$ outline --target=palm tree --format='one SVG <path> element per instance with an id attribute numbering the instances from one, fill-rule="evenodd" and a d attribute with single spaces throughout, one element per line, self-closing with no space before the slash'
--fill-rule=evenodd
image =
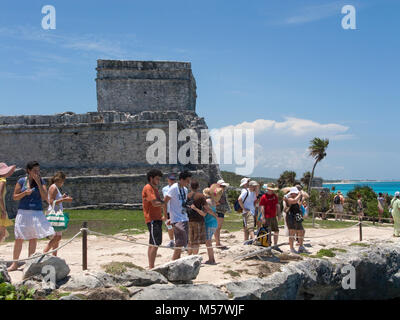
<path id="1" fill-rule="evenodd" d="M 329 139 L 323 139 L 316 137 L 310 141 L 309 151 L 309 155 L 315 159 L 308 186 L 308 192 L 310 195 L 311 188 L 311 184 L 313 180 L 315 171 L 316 165 L 326 157 L 326 150 L 329 144 Z"/>
<path id="2" fill-rule="evenodd" d="M 309 151 L 309 155 L 315 159 L 308 186 L 308 192 L 311 196 L 311 186 L 314 176 L 316 165 L 326 157 L 326 150 L 329 144 L 329 140 L 328 139 L 324 139 L 318 138 L 317 137 L 310 141 Z M 315 215 L 314 210 L 312 210 L 313 214 L 312 213 L 313 219 L 312 218 L 313 228 L 315 225 Z M 311 211 L 311 203 L 309 203 L 309 211 Z"/>

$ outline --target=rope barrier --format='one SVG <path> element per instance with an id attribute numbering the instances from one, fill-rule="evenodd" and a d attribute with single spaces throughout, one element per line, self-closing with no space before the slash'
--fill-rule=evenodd
<path id="1" fill-rule="evenodd" d="M 80 230 L 79 232 L 70 239 L 67 241 L 62 245 L 57 248 L 42 254 L 38 255 L 32 256 L 28 258 L 16 260 L 0 260 L 1 263 L 15 263 L 22 262 L 30 260 L 33 260 L 48 255 L 61 249 L 73 241 L 77 236 L 81 234 L 82 231 Z"/>

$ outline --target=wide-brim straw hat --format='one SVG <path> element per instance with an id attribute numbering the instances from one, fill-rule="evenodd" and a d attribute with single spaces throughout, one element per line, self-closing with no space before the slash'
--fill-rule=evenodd
<path id="1" fill-rule="evenodd" d="M 224 187 L 229 187 L 230 184 L 225 182 L 222 178 L 221 180 L 218 181 L 217 184 Z"/>
<path id="2" fill-rule="evenodd" d="M 263 187 L 264 189 L 268 191 L 268 190 L 271 191 L 277 191 L 280 189 L 273 183 L 267 183 L 269 184 L 264 184 Z"/>
<path id="3" fill-rule="evenodd" d="M 13 174 L 16 168 L 16 166 L 15 165 L 9 166 L 5 163 L 0 163 L 0 176 L 9 176 Z"/>

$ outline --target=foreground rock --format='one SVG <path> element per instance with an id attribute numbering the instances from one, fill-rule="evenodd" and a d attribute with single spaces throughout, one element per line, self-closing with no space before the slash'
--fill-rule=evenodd
<path id="1" fill-rule="evenodd" d="M 125 272 L 116 275 L 112 275 L 114 281 L 120 285 L 125 287 L 138 286 L 148 286 L 154 284 L 167 284 L 168 282 L 166 278 L 160 273 L 153 271 L 142 270 L 137 268 L 128 268 Z"/>
<path id="2" fill-rule="evenodd" d="M 60 285 L 59 289 L 66 291 L 75 291 L 92 289 L 101 288 L 109 288 L 115 286 L 116 284 L 112 276 L 104 272 L 89 272 L 86 271 L 73 275 L 66 279 L 65 283 Z"/>
<path id="3" fill-rule="evenodd" d="M 156 268 L 152 269 L 152 271 L 158 272 L 165 276 L 169 281 L 174 282 L 189 282 L 195 279 L 199 273 L 200 268 L 202 260 L 202 256 L 198 255 L 189 255 L 191 256 L 184 257 L 174 261 L 169 262 L 163 265 Z"/>
<path id="4" fill-rule="evenodd" d="M 8 273 L 7 269 L 7 265 L 5 264 L 0 263 L 0 283 L 5 282 L 11 283 L 11 279 Z"/>
<path id="5" fill-rule="evenodd" d="M 131 300 L 227 300 L 228 298 L 226 294 L 225 294 L 216 287 L 212 285 L 207 284 L 197 285 L 183 284 L 177 285 L 160 285 L 156 284 L 142 289 L 135 292 L 130 291 L 132 296 Z"/>
<path id="6" fill-rule="evenodd" d="M 387 299 L 400 298 L 400 248 L 399 244 L 373 245 L 369 248 L 349 247 L 348 252 L 339 254 L 336 258 L 326 259 L 314 259 L 310 258 L 300 262 L 293 262 L 282 268 L 282 272 L 276 273 L 266 278 L 231 282 L 225 285 L 226 289 L 235 300 L 251 299 L 274 300 L 293 300 L 297 299 L 306 300 L 310 299 L 319 300 Z M 354 274 L 355 289 L 345 289 L 341 283 L 350 284 L 351 274 Z M 356 271 L 350 273 L 350 269 Z"/>
<path id="7" fill-rule="evenodd" d="M 70 269 L 65 260 L 54 256 L 47 255 L 45 256 L 40 256 L 35 259 L 27 261 L 24 268 L 23 273 L 23 279 L 27 279 L 34 276 L 41 275 L 51 274 L 54 269 L 56 281 L 62 280 L 66 278 L 70 272 Z"/>

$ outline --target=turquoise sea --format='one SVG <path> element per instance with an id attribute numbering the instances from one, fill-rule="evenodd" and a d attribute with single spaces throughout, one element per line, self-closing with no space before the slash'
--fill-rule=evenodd
<path id="1" fill-rule="evenodd" d="M 393 196 L 396 191 L 400 191 L 400 181 L 380 182 L 373 182 L 369 181 L 361 182 L 363 181 L 357 182 L 351 182 L 351 181 L 348 183 L 339 183 L 327 184 L 323 184 L 323 187 L 326 187 L 330 189 L 334 186 L 336 191 L 340 191 L 345 195 L 350 191 L 357 185 L 365 186 L 370 186 L 377 194 L 381 192 L 382 193 L 388 193 L 388 194 Z"/>

